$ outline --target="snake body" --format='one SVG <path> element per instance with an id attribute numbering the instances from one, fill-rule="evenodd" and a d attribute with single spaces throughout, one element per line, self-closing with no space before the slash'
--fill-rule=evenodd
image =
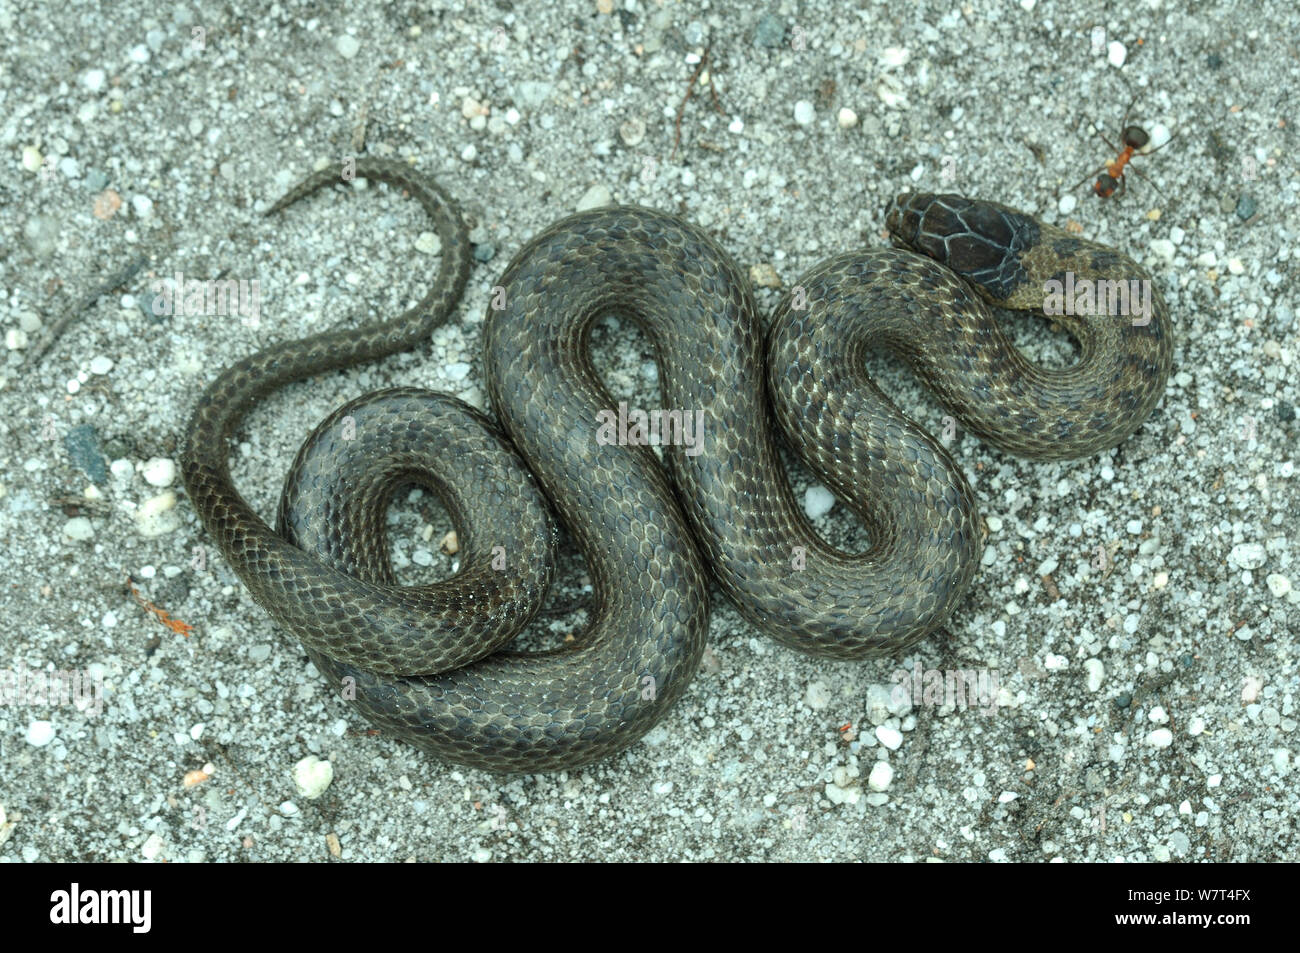
<path id="1" fill-rule="evenodd" d="M 227 459 L 230 434 L 260 396 L 288 382 L 416 347 L 451 313 L 469 275 L 469 243 L 457 206 L 440 187 L 400 163 L 358 159 L 356 175 L 404 187 L 430 214 L 442 243 L 442 266 L 424 300 L 395 320 L 274 346 L 232 365 L 207 388 L 194 411 L 182 457 L 183 480 L 200 520 L 256 601 L 303 644 L 316 666 L 344 689 L 371 722 L 446 760 L 495 771 L 556 771 L 608 756 L 638 739 L 681 697 L 699 664 L 708 632 L 710 578 L 757 628 L 797 650 L 849 660 L 899 650 L 935 631 L 961 600 L 980 561 L 982 529 L 972 492 L 945 449 L 898 410 L 862 369 L 868 350 L 882 347 L 900 355 L 967 428 L 1009 452 L 1040 458 L 1081 457 L 1113 446 L 1139 427 L 1161 395 L 1170 367 L 1171 333 L 1158 288 L 1146 324 L 1123 317 L 1058 317 L 1079 342 L 1080 360 L 1060 371 L 1026 362 L 999 329 L 990 305 L 1042 309 L 1044 280 L 1055 277 L 1146 278 L 1131 259 L 999 205 L 952 196 L 906 195 L 891 204 L 885 220 L 899 248 L 843 254 L 813 269 L 786 295 L 765 336 L 749 283 L 728 254 L 707 233 L 673 216 L 637 206 L 594 209 L 561 220 L 526 243 L 507 268 L 484 329 L 484 369 L 495 420 L 453 398 L 409 387 L 377 391 L 347 403 L 315 428 L 291 468 L 274 531 L 255 514 L 232 485 Z M 652 341 L 659 362 L 662 408 L 702 413 L 701 447 L 664 446 L 662 466 L 649 446 L 600 439 L 600 413 L 618 407 L 590 364 L 588 338 L 595 319 L 612 311 L 633 318 Z M 414 481 L 440 495 L 461 535 L 461 568 L 454 577 L 426 587 L 399 587 L 393 577 L 382 526 L 393 489 Z M 581 551 L 594 586 L 589 624 L 571 646 L 544 654 L 501 651 L 536 615 L 551 583 L 558 531 L 551 508 Z M 814 472 L 866 523 L 872 545 L 863 554 L 838 551 L 814 533 L 780 467 L 773 420 Z M 273 213 L 338 179 L 330 170 L 310 176 L 272 207 Z"/>

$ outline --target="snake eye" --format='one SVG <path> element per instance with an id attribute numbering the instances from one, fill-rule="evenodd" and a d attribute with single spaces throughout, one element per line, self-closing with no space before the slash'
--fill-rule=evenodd
<path id="1" fill-rule="evenodd" d="M 1134 125 L 1130 125 L 1125 127 L 1122 131 L 1121 140 L 1125 146 L 1135 149 L 1140 149 L 1147 145 L 1150 140 L 1148 133 L 1141 127 Z"/>

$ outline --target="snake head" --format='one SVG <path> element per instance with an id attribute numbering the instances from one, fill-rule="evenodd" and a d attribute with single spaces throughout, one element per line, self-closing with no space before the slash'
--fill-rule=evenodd
<path id="1" fill-rule="evenodd" d="M 1001 304 L 1013 298 L 1029 277 L 1021 259 L 1022 253 L 1039 242 L 1040 225 L 1026 215 L 996 203 L 970 199 L 955 194 L 905 193 L 892 200 L 886 208 L 885 222 L 895 246 L 932 258 L 965 278 L 992 304 Z"/>

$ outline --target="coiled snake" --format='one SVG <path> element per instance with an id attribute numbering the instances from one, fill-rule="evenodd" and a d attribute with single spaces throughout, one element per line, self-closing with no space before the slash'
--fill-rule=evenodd
<path id="1" fill-rule="evenodd" d="M 228 438 L 256 399 L 284 383 L 416 347 L 451 313 L 468 279 L 470 243 L 456 204 L 442 189 L 399 162 L 362 159 L 355 174 L 405 188 L 432 217 L 442 243 L 442 265 L 426 298 L 395 320 L 271 347 L 233 364 L 206 389 L 193 413 L 182 456 L 183 482 L 204 527 L 257 602 L 304 645 L 318 669 L 346 690 L 371 722 L 442 758 L 491 771 L 542 771 L 576 766 L 621 750 L 643 734 L 680 698 L 698 667 L 708 630 L 710 577 L 756 627 L 793 648 L 846 660 L 897 651 L 939 628 L 962 598 L 980 561 L 982 528 L 970 488 L 943 446 L 905 417 L 864 373 L 866 352 L 881 347 L 902 356 L 964 426 L 1005 451 L 1042 459 L 1084 456 L 1112 447 L 1139 427 L 1163 392 L 1171 361 L 1171 331 L 1158 288 L 1147 317 L 1061 315 L 1081 350 L 1076 364 L 1058 371 L 1030 364 L 1000 331 L 988 303 L 1041 311 L 1049 279 L 1150 281 L 1133 260 L 999 205 L 948 195 L 904 194 L 888 208 L 886 224 L 900 248 L 845 253 L 806 273 L 778 307 L 765 339 L 749 283 L 727 253 L 703 231 L 671 215 L 640 207 L 602 207 L 565 218 L 526 243 L 506 270 L 484 329 L 484 371 L 497 421 L 449 396 L 411 388 L 382 390 L 348 402 L 318 426 L 290 469 L 275 531 L 244 502 L 230 479 Z M 613 310 L 635 319 L 656 347 L 664 408 L 703 413 L 702 447 L 664 446 L 669 475 L 648 446 L 600 439 L 599 413 L 617 406 L 589 363 L 587 340 L 594 319 Z M 461 569 L 452 578 L 419 588 L 395 585 L 383 528 L 391 493 L 414 481 L 439 493 L 461 537 Z M 545 653 L 500 652 L 537 613 L 552 581 L 557 532 L 552 506 L 584 556 L 594 589 L 588 626 L 572 646 Z M 867 525 L 871 548 L 854 555 L 822 541 L 793 499 L 769 422 L 774 421 L 810 467 Z M 306 178 L 269 211 L 275 212 L 338 179 L 328 170 Z"/>

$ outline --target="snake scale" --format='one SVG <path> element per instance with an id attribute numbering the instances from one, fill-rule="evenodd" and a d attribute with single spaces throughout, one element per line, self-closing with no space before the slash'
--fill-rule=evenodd
<path id="1" fill-rule="evenodd" d="M 749 282 L 726 252 L 704 231 L 669 214 L 641 207 L 604 207 L 566 217 L 530 240 L 508 265 L 484 328 L 484 370 L 495 419 L 449 396 L 409 387 L 376 391 L 349 402 L 316 427 L 291 467 L 274 530 L 245 503 L 230 479 L 228 440 L 256 400 L 286 383 L 417 347 L 451 314 L 469 277 L 470 243 L 457 204 L 436 184 L 396 161 L 360 159 L 355 174 L 402 188 L 427 211 L 441 240 L 441 266 L 425 298 L 397 319 L 271 346 L 230 366 L 202 393 L 188 428 L 181 460 L 185 488 L 206 531 L 252 595 L 373 724 L 450 762 L 495 771 L 543 771 L 575 767 L 620 751 L 646 732 L 683 695 L 700 662 L 708 630 L 711 580 L 763 632 L 796 649 L 845 660 L 898 651 L 937 629 L 960 602 L 980 561 L 983 529 L 969 485 L 943 446 L 902 414 L 866 375 L 864 360 L 873 348 L 898 354 L 966 428 L 1007 452 L 1040 459 L 1077 458 L 1111 448 L 1139 428 L 1163 392 L 1171 361 L 1171 329 L 1157 288 L 1147 322 L 1116 316 L 1060 316 L 1080 349 L 1072 366 L 1049 370 L 1026 361 L 999 328 L 991 305 L 1041 311 L 1049 278 L 1150 280 L 1130 258 L 997 204 L 948 195 L 906 194 L 891 203 L 885 219 L 897 248 L 856 251 L 830 259 L 804 275 L 779 305 L 765 334 Z M 593 321 L 612 311 L 634 319 L 655 346 L 664 408 L 703 413 L 701 447 L 663 446 L 663 465 L 648 445 L 599 439 L 598 413 L 617 406 L 590 363 L 588 340 Z M 460 534 L 460 571 L 435 584 L 400 588 L 393 577 L 383 523 L 394 490 L 415 482 L 440 496 Z M 583 554 L 594 590 L 588 625 L 572 644 L 543 654 L 502 650 L 538 613 L 553 577 L 559 519 Z M 871 544 L 864 553 L 845 553 L 821 539 L 797 504 L 778 459 L 777 427 L 810 468 L 865 523 Z M 308 177 L 271 208 L 270 215 L 339 179 L 330 169 Z"/>

